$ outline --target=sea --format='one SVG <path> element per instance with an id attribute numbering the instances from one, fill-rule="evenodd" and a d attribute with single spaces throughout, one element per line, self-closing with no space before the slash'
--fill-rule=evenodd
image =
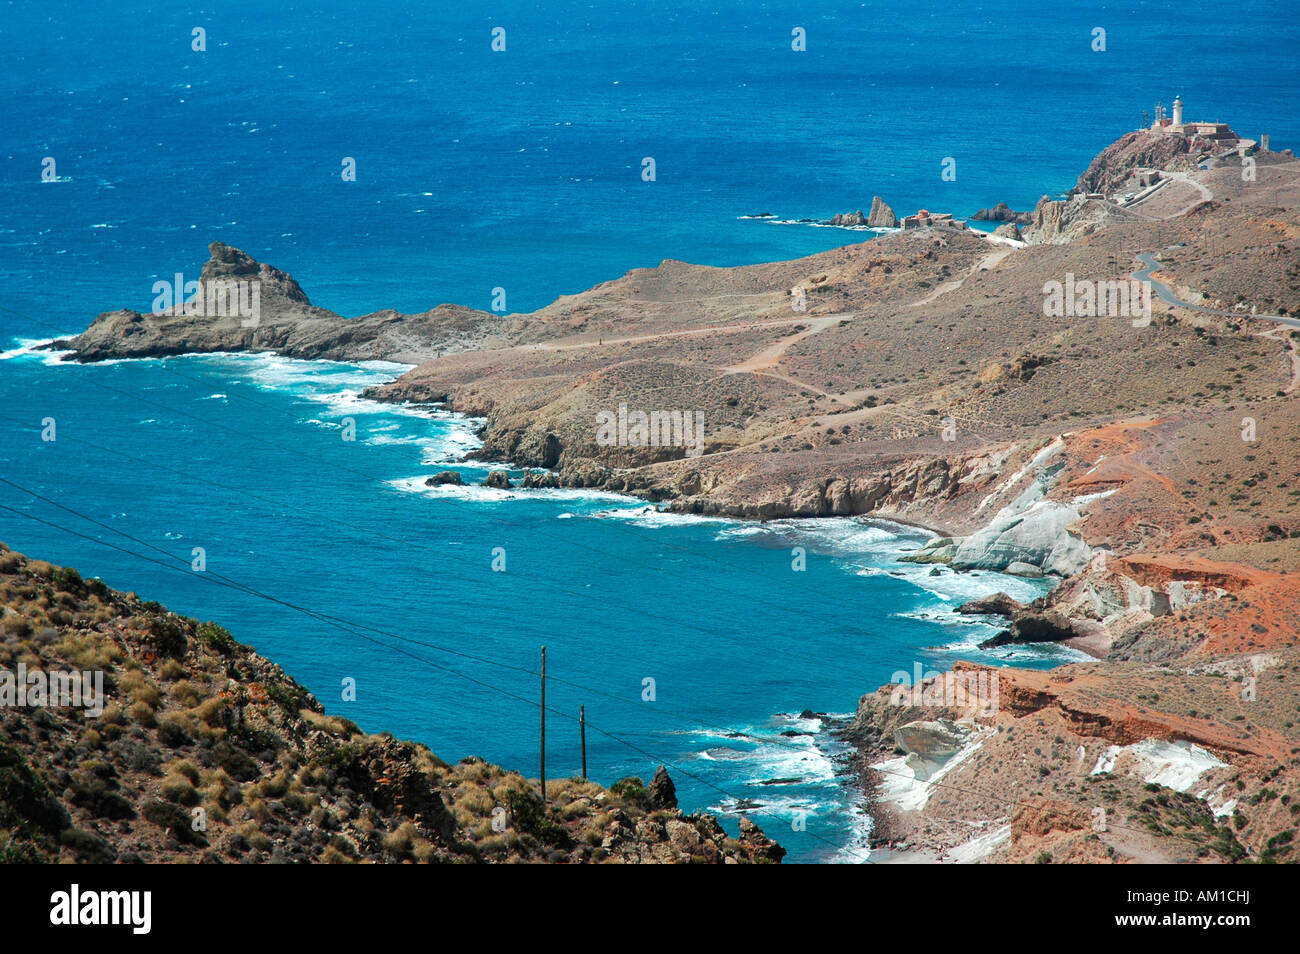
<path id="1" fill-rule="evenodd" d="M 150 307 L 155 281 L 197 277 L 211 241 L 224 241 L 293 274 L 315 303 L 352 317 L 386 307 L 414 313 L 448 301 L 488 309 L 501 288 L 509 311 L 526 311 L 665 258 L 722 266 L 787 259 L 873 238 L 814 222 L 884 197 L 900 215 L 922 208 L 965 216 L 1003 200 L 1018 210 L 1068 189 L 1096 152 L 1179 95 L 1189 119 L 1221 120 L 1280 149 L 1300 144 L 1294 100 L 1300 33 L 1292 2 L 1087 4 L 927 2 L 711 3 L 365 3 L 85 4 L 5 2 L 0 36 L 0 536 L 7 545 L 227 627 L 366 730 L 420 740 L 449 762 L 474 755 L 538 776 L 540 659 L 546 647 L 547 777 L 581 772 L 579 709 L 585 710 L 587 772 L 603 784 L 668 767 L 684 809 L 715 812 L 732 831 L 744 811 L 801 862 L 866 862 L 869 827 L 835 731 L 865 693 L 900 673 L 939 670 L 959 659 L 1048 668 L 1076 657 L 1055 647 L 976 648 L 996 627 L 953 611 L 962 601 L 999 590 L 1030 600 L 1049 584 L 981 572 L 960 574 L 897 562 L 928 533 L 886 522 L 844 519 L 750 523 L 673 515 L 634 499 L 584 491 L 495 491 L 478 485 L 488 468 L 463 462 L 481 423 L 439 410 L 374 404 L 361 392 L 406 370 L 401 364 L 298 361 L 271 355 L 208 355 L 78 366 L 39 346 L 81 330 L 102 310 Z M 470 485 L 427 488 L 423 479 L 444 468 L 462 470 Z"/>

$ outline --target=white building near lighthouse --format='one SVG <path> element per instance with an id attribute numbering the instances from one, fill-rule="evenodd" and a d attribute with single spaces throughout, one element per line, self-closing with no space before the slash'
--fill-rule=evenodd
<path id="1" fill-rule="evenodd" d="M 1172 114 L 1167 117 L 1162 107 L 1157 107 L 1157 118 L 1152 128 L 1168 133 L 1177 135 L 1210 139 L 1239 139 L 1226 123 L 1214 122 L 1185 122 L 1184 117 L 1184 104 L 1180 97 L 1175 97 L 1172 106 Z"/>
<path id="2" fill-rule="evenodd" d="M 1226 123 L 1216 122 L 1190 122 L 1184 120 L 1184 104 L 1180 95 L 1173 100 L 1171 115 L 1166 115 L 1162 104 L 1157 105 L 1152 130 L 1193 139 L 1208 140 L 1220 146 L 1244 151 L 1254 147 L 1256 143 L 1238 136 Z"/>

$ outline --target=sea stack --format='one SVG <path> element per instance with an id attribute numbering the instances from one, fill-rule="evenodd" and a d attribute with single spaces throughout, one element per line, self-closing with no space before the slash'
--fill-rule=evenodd
<path id="1" fill-rule="evenodd" d="M 900 225 L 898 219 L 893 211 L 883 200 L 880 196 L 873 196 L 872 204 L 867 223 L 869 227 L 896 228 Z"/>

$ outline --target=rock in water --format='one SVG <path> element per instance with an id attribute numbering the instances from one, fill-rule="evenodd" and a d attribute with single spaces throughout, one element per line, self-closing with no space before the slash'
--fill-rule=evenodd
<path id="1" fill-rule="evenodd" d="M 530 471 L 525 474 L 521 482 L 521 487 L 532 488 L 557 488 L 561 486 L 559 476 L 551 471 Z"/>
<path id="2" fill-rule="evenodd" d="M 979 644 L 979 648 L 993 648 L 1001 645 L 1040 642 L 1058 642 L 1075 636 L 1070 619 L 1054 609 L 1043 612 L 1027 612 L 1015 618 L 1010 629 L 1003 631 Z"/>
<path id="3" fill-rule="evenodd" d="M 674 785 L 664 766 L 660 765 L 656 770 L 655 774 L 647 789 L 647 793 L 651 808 L 657 810 L 677 809 L 678 804 Z"/>
<path id="4" fill-rule="evenodd" d="M 868 220 L 861 210 L 850 213 L 842 213 L 834 215 L 828 222 L 829 225 L 844 227 L 858 227 L 866 225 Z"/>
<path id="5" fill-rule="evenodd" d="M 898 557 L 898 561 L 922 564 L 951 563 L 953 557 L 962 541 L 962 538 L 938 537 L 927 542 L 915 551 Z"/>
<path id="6" fill-rule="evenodd" d="M 439 473 L 429 478 L 425 482 L 426 486 L 456 485 L 459 486 L 465 484 L 459 472 L 448 470 Z"/>
<path id="7" fill-rule="evenodd" d="M 1004 592 L 999 591 L 987 597 L 977 599 L 966 602 L 957 608 L 957 612 L 963 614 L 979 614 L 998 615 L 1010 618 L 1025 608 L 1020 603 Z"/>
<path id="8" fill-rule="evenodd" d="M 503 470 L 496 470 L 490 472 L 484 481 L 484 485 L 490 487 L 500 489 L 510 489 L 512 485 L 509 479 L 507 472 Z"/>
<path id="9" fill-rule="evenodd" d="M 867 222 L 869 227 L 897 228 L 899 224 L 898 218 L 890 207 L 878 196 L 873 196 L 871 209 Z"/>

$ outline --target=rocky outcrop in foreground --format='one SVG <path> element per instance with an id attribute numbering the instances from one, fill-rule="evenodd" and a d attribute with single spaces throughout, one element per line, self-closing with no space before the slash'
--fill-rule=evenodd
<path id="1" fill-rule="evenodd" d="M 744 818 L 738 839 L 728 835 L 713 817 L 679 811 L 671 781 L 661 766 L 650 786 L 630 777 L 607 788 L 575 778 L 551 781 L 543 805 L 533 781 L 476 758 L 449 765 L 420 744 L 363 732 L 346 718 L 327 714 L 310 692 L 214 623 L 200 623 L 61 567 L 27 558 L 0 545 L 0 689 L 11 672 L 103 672 L 102 713 L 95 719 L 75 707 L 0 707 L 0 862 L 528 862 L 779 863 L 785 851 Z"/>

